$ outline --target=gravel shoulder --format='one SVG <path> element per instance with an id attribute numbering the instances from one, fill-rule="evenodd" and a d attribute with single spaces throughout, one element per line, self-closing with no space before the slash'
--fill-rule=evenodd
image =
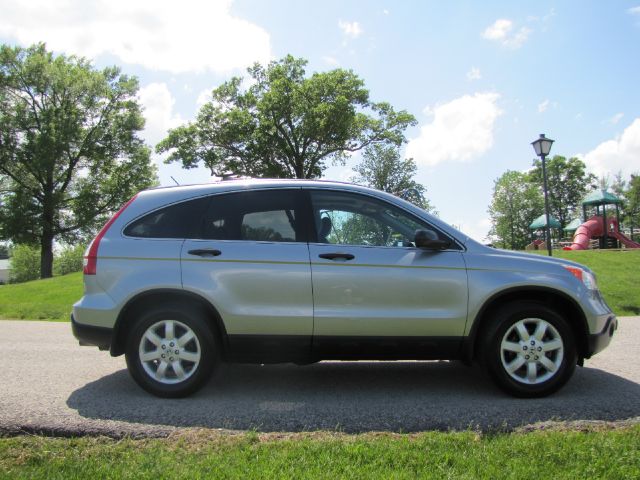
<path id="1" fill-rule="evenodd" d="M 640 418 L 640 317 L 623 317 L 610 347 L 577 369 L 573 379 L 557 394 L 543 399 L 527 400 L 511 398 L 496 389 L 478 368 L 467 368 L 457 362 L 325 362 L 303 367 L 291 365 L 235 365 L 222 367 L 207 386 L 191 398 L 175 400 L 158 399 L 143 392 L 128 375 L 123 357 L 114 358 L 94 348 L 79 347 L 71 333 L 69 323 L 1 321 L 0 350 L 7 366 L 0 398 L 0 435 L 30 432 L 55 435 L 162 436 L 190 427 L 237 431 L 251 429 L 263 432 L 299 432 L 321 430 L 336 430 L 352 433 L 376 431 L 411 432 L 430 430 L 478 429 L 484 431 L 521 429 L 529 425 L 559 422 L 637 422 Z"/>

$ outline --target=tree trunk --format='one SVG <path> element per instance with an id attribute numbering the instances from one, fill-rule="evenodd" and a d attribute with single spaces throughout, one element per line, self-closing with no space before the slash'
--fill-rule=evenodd
<path id="1" fill-rule="evenodd" d="M 54 233 L 53 228 L 54 218 L 53 195 L 51 191 L 53 189 L 47 189 L 44 195 L 42 225 L 42 235 L 40 239 L 41 251 L 41 262 L 40 279 L 51 278 L 53 274 L 52 270 L 53 266 L 53 245 Z"/>
<path id="2" fill-rule="evenodd" d="M 52 278 L 53 256 L 53 236 L 50 231 L 43 234 L 41 238 L 41 263 L 40 261 L 41 273 L 40 278 Z M 46 228 L 45 228 L 45 230 L 51 230 Z"/>

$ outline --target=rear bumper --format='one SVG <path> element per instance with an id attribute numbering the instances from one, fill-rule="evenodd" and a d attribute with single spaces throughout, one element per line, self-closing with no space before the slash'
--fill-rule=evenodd
<path id="1" fill-rule="evenodd" d="M 588 337 L 588 349 L 586 357 L 589 358 L 602 350 L 608 346 L 614 334 L 618 327 L 618 321 L 615 315 L 609 315 L 601 332 L 594 334 L 590 334 Z"/>
<path id="2" fill-rule="evenodd" d="M 97 346 L 101 350 L 109 350 L 111 343 L 113 333 L 113 329 L 82 324 L 77 323 L 72 313 L 71 318 L 72 331 L 81 346 Z"/>

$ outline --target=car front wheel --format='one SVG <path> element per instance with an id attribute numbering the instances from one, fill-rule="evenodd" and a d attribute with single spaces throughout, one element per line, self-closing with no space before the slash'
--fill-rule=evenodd
<path id="1" fill-rule="evenodd" d="M 208 379 L 217 361 L 216 341 L 206 321 L 205 315 L 197 309 L 178 305 L 160 307 L 150 310 L 141 316 L 131 332 L 126 351 L 127 366 L 133 378 L 143 389 L 157 396 L 174 398 L 187 396 L 201 387 Z"/>
<path id="2" fill-rule="evenodd" d="M 482 352 L 483 362 L 490 375 L 501 388 L 512 395 L 520 397 L 540 397 L 548 395 L 558 390 L 568 381 L 574 371 L 577 360 L 577 355 L 573 331 L 564 318 L 555 311 L 537 303 L 513 303 L 497 311 L 490 327 L 485 334 Z"/>

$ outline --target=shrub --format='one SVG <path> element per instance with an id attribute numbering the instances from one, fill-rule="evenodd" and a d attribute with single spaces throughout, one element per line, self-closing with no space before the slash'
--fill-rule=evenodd
<path id="1" fill-rule="evenodd" d="M 74 247 L 68 247 L 62 250 L 54 259 L 53 271 L 55 275 L 64 275 L 69 273 L 78 272 L 83 270 L 83 255 L 85 250 L 85 246 L 80 244 Z"/>
<path id="2" fill-rule="evenodd" d="M 19 283 L 40 278 L 40 250 L 35 247 L 27 245 L 15 245 L 12 250 L 12 256 L 10 260 L 9 283 Z"/>

